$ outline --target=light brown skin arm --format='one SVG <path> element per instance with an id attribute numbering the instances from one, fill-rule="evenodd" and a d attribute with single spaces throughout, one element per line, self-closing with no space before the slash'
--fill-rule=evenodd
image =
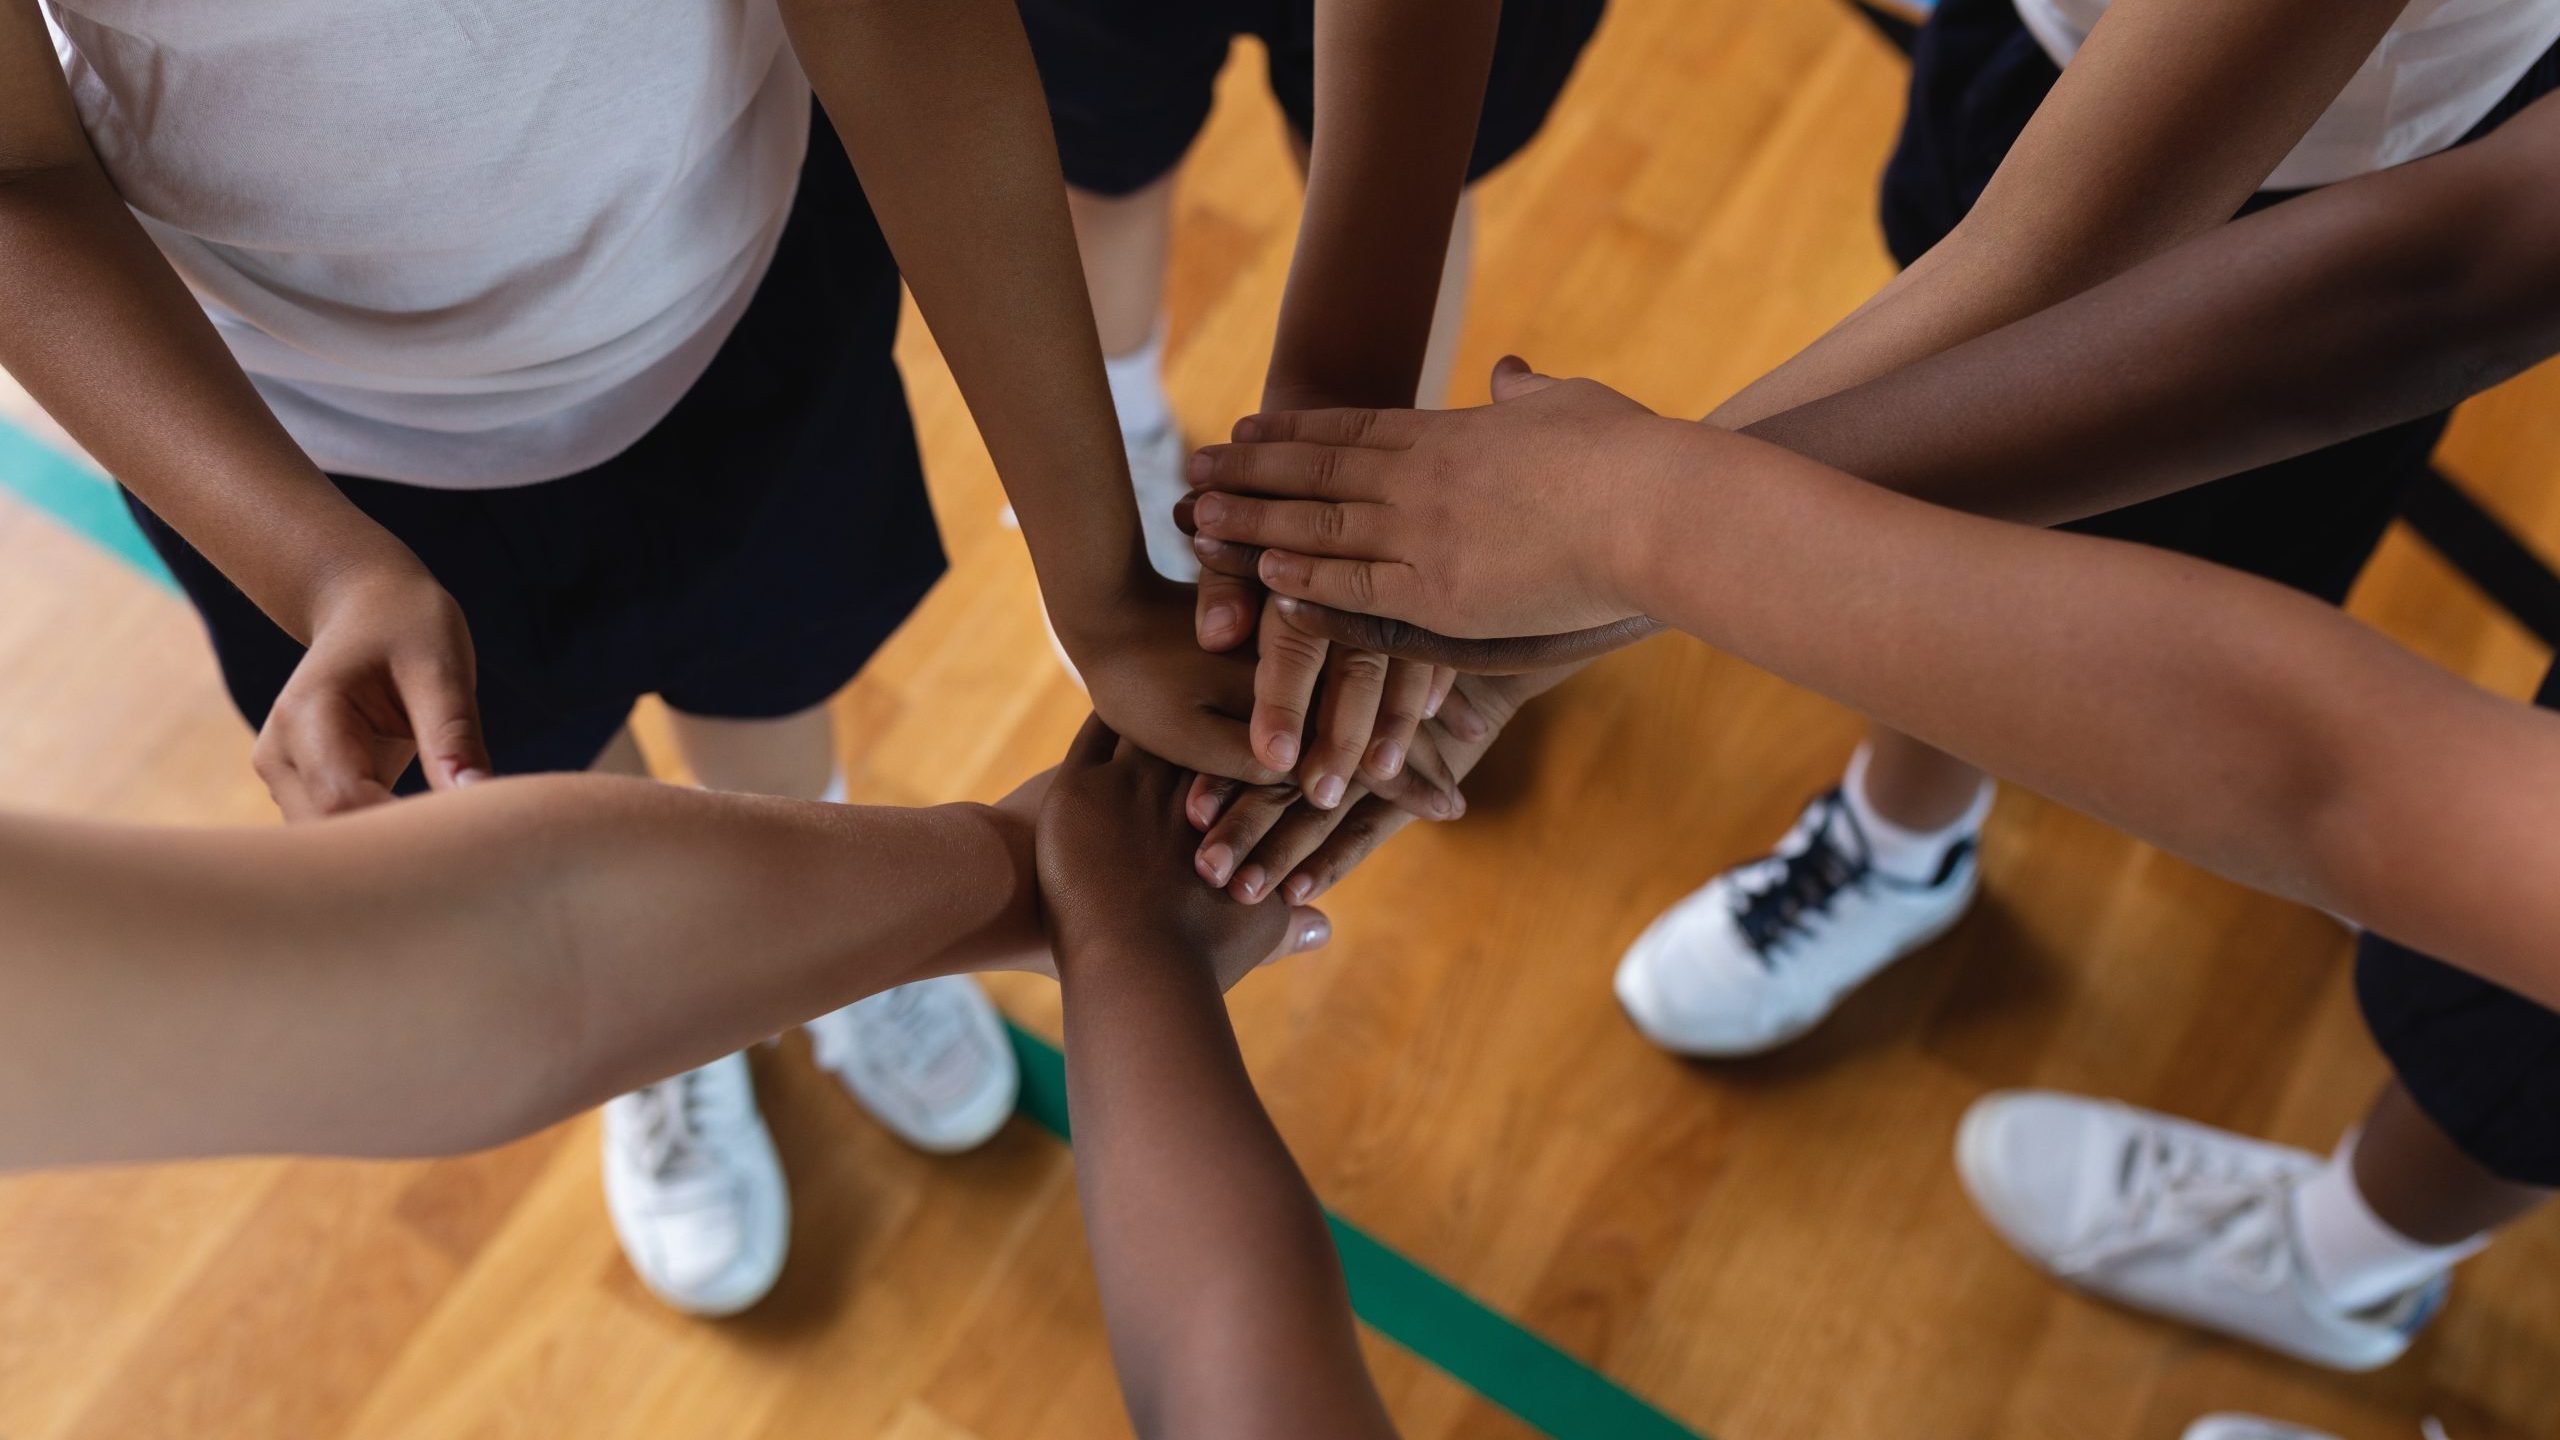
<path id="1" fill-rule="evenodd" d="M 1036 784 L 1002 806 L 846 807 L 702 792 L 596 776 L 497 781 L 310 826 L 258 831 L 155 830 L 0 816 L 0 1170 L 243 1153 L 409 1155 L 467 1150 L 511 1139 L 639 1084 L 712 1059 L 868 994 L 929 975 L 987 968 L 1045 968 L 1030 850 Z"/>
<path id="2" fill-rule="evenodd" d="M 1265 783 L 1280 777 L 1253 758 L 1244 723 L 1252 702 L 1252 661 L 1199 650 L 1192 631 L 1192 592 L 1159 580 L 1144 562 L 1135 506 L 1075 243 L 1047 109 L 1022 23 L 1012 0 L 782 0 L 782 15 L 799 59 L 844 144 L 910 289 L 957 381 L 1018 515 L 1057 631 L 1106 718 L 1154 751 L 1200 771 Z"/>
<path id="3" fill-rule="evenodd" d="M 2113 0 L 1968 215 L 1949 236 L 1819 340 L 1715 410 L 1711 422 L 1736 428 L 1846 388 L 2045 308 L 2229 220 L 2307 131 L 2396 20 L 2406 0 Z"/>

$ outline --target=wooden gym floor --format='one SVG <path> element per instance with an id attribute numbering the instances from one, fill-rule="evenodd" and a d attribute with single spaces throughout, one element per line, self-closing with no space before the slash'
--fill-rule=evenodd
<path id="1" fill-rule="evenodd" d="M 1476 782 L 1465 823 L 1404 838 L 1331 899 L 1340 937 L 1328 956 L 1257 976 L 1234 1000 L 1247 1050 L 1276 1117 L 1327 1203 L 1364 1229 L 1707 1434 L 1722 1437 L 2172 1437 L 2196 1412 L 2237 1406 L 2322 1424 L 2356 1440 L 2401 1440 L 2433 1413 L 2461 1440 L 2560 1434 L 2560 1215 L 2522 1227 L 2465 1270 L 2449 1310 L 2406 1361 L 2374 1377 L 2332 1376 L 2072 1296 L 2007 1252 L 1969 1210 L 1948 1160 L 1961 1108 L 1996 1085 L 2069 1086 L 2325 1149 L 2383 1076 L 2349 997 L 2347 936 L 2322 916 L 2243 892 L 2023 792 L 2005 796 L 1986 846 L 1989 898 L 1951 937 L 1885 976 L 1804 1044 L 1750 1065 L 1687 1065 L 1641 1043 L 1613 1007 L 1608 969 L 1645 920 L 1718 867 L 1764 846 L 1841 761 L 1852 717 L 1691 642 L 1666 638 L 1606 662 L 1529 713 Z M 620 1263 L 600 1202 L 591 1119 L 470 1159 L 425 1164 L 233 1163 L 0 1181 L 0 1437 L 10 1440 L 559 1436 L 1015 1440 L 1123 1433 L 1077 1227 L 1067 1149 L 1021 1121 L 981 1154 L 941 1161 L 902 1150 L 805 1064 L 797 1040 L 758 1061 L 799 1211 L 791 1269 L 771 1302 L 738 1322 L 694 1323 L 651 1302 Z M 1543 141 L 1482 191 L 1481 257 L 1458 398 L 1504 349 L 1694 415 L 1807 339 L 1886 277 L 1870 195 L 1900 107 L 1901 60 L 1831 0 L 1621 0 Z M 27 506 L 0 494 L 0 805 L 173 823 L 270 823 L 239 726 L 184 606 Z M 954 573 L 838 706 L 855 799 L 909 804 L 997 794 L 1060 751 L 1082 707 L 1043 643 L 1029 570 L 980 447 L 920 325 L 904 349 Z M 1170 364 L 1178 405 L 1204 437 L 1252 402 L 1290 248 L 1296 193 L 1256 65 L 1240 57 L 1182 186 Z M 2548 657 L 2415 543 L 2395 534 L 2354 610 L 2432 658 L 2505 693 L 2526 693 Z M 2560 373 L 2545 369 L 2467 407 L 2444 454 L 2446 466 L 2547 552 L 2560 551 Z M 1394 1412 L 1415 1437 L 1524 1434 L 1521 1424 L 1383 1339 L 1372 1345 Z M 995 987 L 1017 1020 L 1055 1035 L 1047 982 L 1008 976 Z"/>

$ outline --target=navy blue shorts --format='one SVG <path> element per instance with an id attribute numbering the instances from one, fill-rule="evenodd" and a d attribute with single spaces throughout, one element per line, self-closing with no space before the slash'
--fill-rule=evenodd
<path id="1" fill-rule="evenodd" d="M 899 275 L 831 127 L 818 118 L 794 207 L 768 275 L 707 371 L 663 421 L 622 454 L 568 478 L 500 490 L 446 491 L 349 476 L 331 477 L 352 501 L 412 548 L 463 608 L 477 653 L 483 723 L 500 774 L 584 770 L 604 751 L 640 697 L 654 693 L 687 714 L 738 719 L 783 717 L 821 704 L 848 682 L 927 592 L 946 566 L 892 349 L 899 312 Z M 235 704 L 258 727 L 304 652 L 183 539 L 128 494 L 127 501 L 205 622 Z M 400 788 L 421 787 L 414 765 Z"/>
<path id="2" fill-rule="evenodd" d="M 1137 191 L 1173 170 L 1200 131 L 1212 108 L 1214 83 L 1235 37 L 1252 34 L 1266 46 L 1269 83 L 1293 131 L 1304 141 L 1313 127 L 1314 0 L 1018 0 L 1046 91 L 1066 180 L 1079 189 L 1113 197 Z M 1525 148 L 1544 123 L 1601 18 L 1605 0 L 1504 0 L 1494 59 L 1467 177 L 1472 183 Z"/>
<path id="3" fill-rule="evenodd" d="M 2413 1098 L 2449 1137 L 2486 1168 L 2515 1183 L 2560 1187 L 2560 1015 L 2387 940 L 2369 937 L 2360 945 L 2356 984 L 2369 1027 Z M 2407 484 L 2424 472 L 2448 415 L 2400 424 L 2335 446 L 2081 522 L 2066 528 L 2166 548 L 2265 577 L 2340 604 L 2397 512 Z M 2019 21 L 2013 0 L 1941 0 L 1917 38 L 1906 122 L 1883 180 L 1881 213 L 1888 246 L 1906 266 L 1944 237 L 1969 210 L 2061 72 Z M 2560 47 L 2545 55 L 2464 141 L 2478 138 L 2560 85 Z M 2284 192 L 2253 196 L 2243 214 L 2291 198 Z M 2540 702 L 2560 708 L 2560 671 Z"/>

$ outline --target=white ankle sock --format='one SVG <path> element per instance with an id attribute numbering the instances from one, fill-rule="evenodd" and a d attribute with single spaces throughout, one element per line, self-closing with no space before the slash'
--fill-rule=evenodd
<path id="1" fill-rule="evenodd" d="M 2292 1220 L 2297 1246 L 2312 1281 L 2340 1310 L 2357 1311 L 2400 1294 L 2484 1248 L 2490 1238 L 2485 1234 L 2447 1246 L 2428 1245 L 2408 1239 L 2375 1215 L 2355 1184 L 2352 1162 L 2361 1131 L 2351 1131 L 2320 1172 L 2297 1187 L 2292 1197 Z"/>
<path id="2" fill-rule="evenodd" d="M 1133 352 L 1105 358 L 1106 379 L 1124 438 L 1135 438 L 1152 434 L 1171 424 L 1172 414 L 1162 378 L 1165 327 L 1160 320 L 1145 343 Z"/>
<path id="3" fill-rule="evenodd" d="M 1959 840 L 1980 833 L 1996 793 L 1996 785 L 1986 777 L 1972 803 L 1954 820 L 1933 830 L 1911 830 L 1876 813 L 1866 794 L 1865 783 L 1871 748 L 1862 743 L 1852 756 L 1841 787 L 1844 800 L 1855 817 L 1868 844 L 1872 866 L 1890 876 L 1919 883 L 1933 882 L 1949 847 Z"/>
<path id="4" fill-rule="evenodd" d="M 826 788 L 818 798 L 821 802 L 840 805 L 847 803 L 847 780 L 840 770 L 833 774 Z"/>

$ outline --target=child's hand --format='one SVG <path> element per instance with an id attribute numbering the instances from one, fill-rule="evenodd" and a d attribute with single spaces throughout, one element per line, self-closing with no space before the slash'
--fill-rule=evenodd
<path id="1" fill-rule="evenodd" d="M 1400 620 L 1459 637 L 1554 635 L 1625 621 L 1638 612 L 1627 600 L 1629 556 L 1643 553 L 1643 517 L 1661 489 L 1674 449 L 1695 427 L 1663 419 L 1595 381 L 1554 381 L 1508 358 L 1496 368 L 1494 405 L 1461 411 L 1338 410 L 1249 417 L 1236 426 L 1237 443 L 1204 449 L 1191 465 L 1192 519 L 1203 543 L 1261 547 L 1258 574 L 1276 594 Z"/>
<path id="2" fill-rule="evenodd" d="M 492 767 L 479 726 L 474 649 L 460 607 L 422 566 L 412 571 L 347 576 L 315 608 L 314 634 L 307 652 L 283 688 L 258 736 L 252 757 L 255 767 L 288 822 L 334 814 L 388 801 L 392 782 L 417 758 L 431 787 L 442 790 L 487 777 Z"/>
<path id="3" fill-rule="evenodd" d="M 1159 963 L 1168 957 L 1209 967 L 1223 990 L 1269 958 L 1313 948 L 1330 937 L 1325 917 L 1312 910 L 1243 905 L 1195 880 L 1190 861 L 1196 836 L 1182 813 L 1190 776 L 1119 738 L 1097 717 L 1089 719 L 1054 776 L 1040 810 L 1036 846 L 1043 908 L 1061 976 L 1098 963 Z"/>
<path id="4" fill-rule="evenodd" d="M 1253 707 L 1255 662 L 1249 655 L 1211 653 L 1200 648 L 1192 634 L 1190 589 L 1149 575 L 1118 601 L 1083 615 L 1053 615 L 1058 634 L 1088 691 L 1097 714 L 1118 733 L 1188 769 L 1259 784 L 1278 780 L 1286 772 L 1262 765 L 1254 755 L 1246 723 Z"/>

